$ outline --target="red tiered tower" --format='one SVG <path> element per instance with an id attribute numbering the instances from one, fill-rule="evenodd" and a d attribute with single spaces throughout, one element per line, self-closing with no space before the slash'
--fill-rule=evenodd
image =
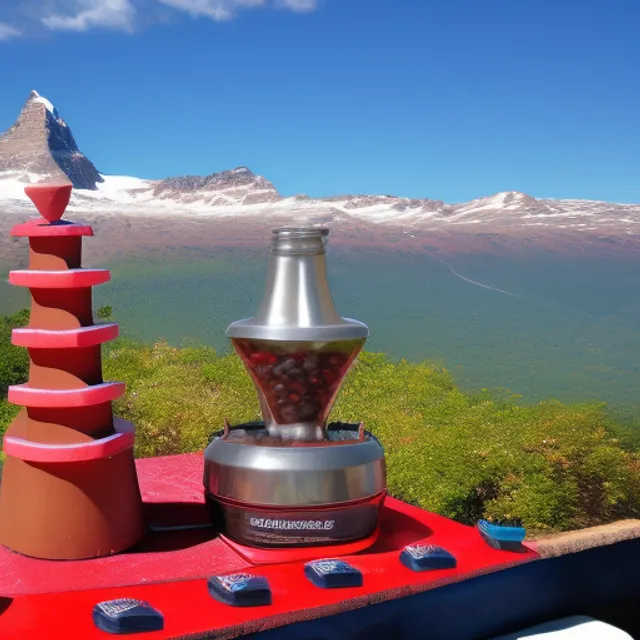
<path id="1" fill-rule="evenodd" d="M 5 460 L 0 500 L 0 543 L 23 555 L 51 559 L 80 559 L 110 555 L 131 547 L 141 539 L 144 533 L 141 497 L 133 458 L 134 426 L 113 416 L 111 402 L 124 393 L 125 383 L 103 382 L 100 345 L 118 336 L 117 323 L 93 324 L 92 287 L 107 282 L 110 276 L 107 269 L 82 269 L 81 264 L 82 236 L 93 236 L 92 227 L 60 220 L 71 196 L 72 184 L 40 184 L 26 187 L 25 191 L 45 219 L 32 220 L 12 228 L 11 235 L 30 238 L 29 269 L 10 272 L 10 284 L 29 287 L 31 295 L 31 313 L 29 326 L 13 330 L 13 344 L 28 348 L 30 363 L 29 382 L 9 388 L 8 401 L 24 407 L 6 432 L 4 443 Z"/>

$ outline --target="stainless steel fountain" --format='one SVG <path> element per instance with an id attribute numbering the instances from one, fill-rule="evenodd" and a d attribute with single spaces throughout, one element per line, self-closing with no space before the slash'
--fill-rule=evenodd
<path id="1" fill-rule="evenodd" d="M 360 425 L 327 424 L 328 416 L 344 379 L 368 336 L 367 326 L 355 320 L 343 318 L 336 311 L 327 280 L 325 253 L 327 229 L 291 228 L 274 230 L 265 296 L 255 317 L 232 323 L 226 332 L 256 385 L 264 422 L 227 428 L 214 439 L 205 452 L 205 487 L 215 513 L 225 533 L 238 542 L 255 546 L 315 545 L 345 542 L 370 536 L 376 527 L 378 512 L 386 491 L 384 452 L 379 442 Z"/>

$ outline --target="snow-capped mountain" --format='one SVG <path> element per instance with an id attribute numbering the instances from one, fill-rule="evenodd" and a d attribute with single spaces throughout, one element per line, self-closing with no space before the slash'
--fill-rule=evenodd
<path id="1" fill-rule="evenodd" d="M 596 232 L 605 235 L 634 235 L 640 232 L 640 206 L 589 201 L 537 199 L 519 192 L 506 192 L 460 204 L 447 204 L 438 200 L 371 195 L 348 195 L 314 199 L 304 196 L 282 197 L 271 182 L 243 167 L 204 176 L 173 177 L 154 181 L 130 177 L 102 175 L 78 148 L 70 129 L 51 103 L 34 91 L 29 97 L 15 124 L 0 137 L 0 208 L 10 214 L 32 213 L 33 209 L 23 192 L 25 184 L 36 182 L 52 176 L 65 176 L 74 184 L 75 190 L 69 210 L 89 217 L 93 214 L 133 217 L 220 219 L 239 218 L 260 223 L 270 221 L 350 225 L 392 229 L 408 234 L 425 230 L 452 231 L 456 229 L 466 229 L 475 233 L 508 233 L 513 230 L 534 229 L 565 229 Z"/>
<path id="2" fill-rule="evenodd" d="M 95 189 L 103 180 L 96 168 L 80 151 L 68 126 L 49 101 L 33 90 L 14 125 L 0 137 L 0 172 L 15 172 L 20 176 L 26 174 L 35 174 L 46 178 L 66 176 L 77 189 Z"/>

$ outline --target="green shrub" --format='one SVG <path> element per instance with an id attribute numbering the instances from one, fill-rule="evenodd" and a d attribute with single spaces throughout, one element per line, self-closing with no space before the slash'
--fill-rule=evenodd
<path id="1" fill-rule="evenodd" d="M 13 328 L 25 326 L 29 320 L 29 311 L 22 311 L 12 316 L 0 316 L 0 436 L 2 436 L 20 408 L 9 404 L 6 400 L 7 389 L 10 385 L 23 383 L 27 379 L 29 362 L 28 354 L 26 349 L 15 347 L 11 344 L 11 333 Z"/>
<path id="2" fill-rule="evenodd" d="M 5 398 L 0 401 L 0 436 L 3 436 L 7 428 L 11 423 L 19 411 L 21 407 L 17 407 L 8 403 Z"/>
<path id="3" fill-rule="evenodd" d="M 539 530 L 558 530 L 589 525 L 637 515 L 640 507 L 638 455 L 624 450 L 612 435 L 603 405 L 564 405 L 554 401 L 533 406 L 520 406 L 509 400 L 492 400 L 487 394 L 467 395 L 456 388 L 449 374 L 426 364 L 401 363 L 394 366 L 384 356 L 364 353 L 354 368 L 336 405 L 335 413 L 350 420 L 362 419 L 385 445 L 389 470 L 389 486 L 391 494 L 452 518 L 469 523 L 482 516 Z"/>
<path id="4" fill-rule="evenodd" d="M 118 414 L 136 424 L 137 432 L 136 455 L 141 456 L 164 455 L 204 448 L 213 432 L 221 429 L 225 418 L 232 421 L 256 419 L 259 415 L 258 406 L 251 383 L 238 360 L 231 356 L 217 358 L 214 349 L 204 348 L 177 349 L 163 342 L 150 346 L 138 346 L 124 343 L 108 350 L 104 359 L 105 378 L 127 381 L 127 395 L 114 404 Z"/>
<path id="5" fill-rule="evenodd" d="M 17 384 L 23 382 L 27 377 L 29 361 L 27 351 L 22 348 L 14 347 L 11 343 L 11 333 L 14 328 L 25 326 L 29 320 L 29 311 L 23 311 L 12 316 L 0 316 L 0 399 L 5 398 L 8 385 Z"/>

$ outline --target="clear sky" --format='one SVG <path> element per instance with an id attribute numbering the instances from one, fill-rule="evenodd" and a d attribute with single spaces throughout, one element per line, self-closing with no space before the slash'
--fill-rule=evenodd
<path id="1" fill-rule="evenodd" d="M 244 165 L 272 180 L 281 193 L 317 196 L 346 193 L 383 193 L 457 202 L 512 189 L 540 197 L 568 197 L 640 203 L 640 2 L 636 0 L 19 0 L 0 0 L 0 130 L 10 126 L 32 87 L 51 100 L 70 125 L 81 148 L 102 172 L 153 178 L 184 174 L 205 174 Z"/>

